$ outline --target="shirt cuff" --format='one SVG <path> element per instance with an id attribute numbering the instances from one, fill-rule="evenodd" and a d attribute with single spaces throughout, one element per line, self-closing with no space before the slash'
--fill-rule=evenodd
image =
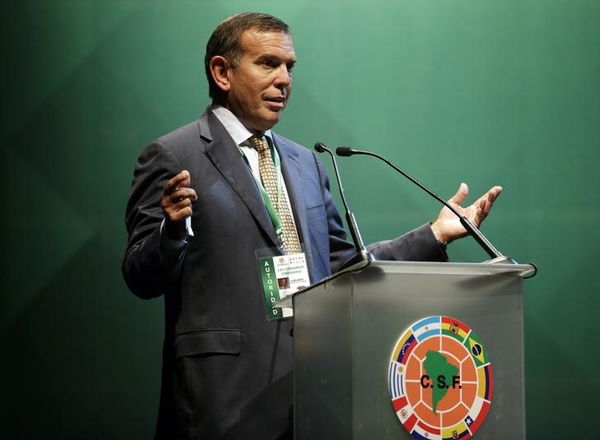
<path id="1" fill-rule="evenodd" d="M 176 263 L 179 259 L 184 249 L 188 242 L 187 238 L 194 235 L 191 226 L 190 218 L 186 218 L 186 225 L 187 237 L 181 240 L 176 240 L 172 239 L 164 232 L 165 220 L 162 221 L 160 227 L 160 250 L 161 260 L 165 263 Z"/>

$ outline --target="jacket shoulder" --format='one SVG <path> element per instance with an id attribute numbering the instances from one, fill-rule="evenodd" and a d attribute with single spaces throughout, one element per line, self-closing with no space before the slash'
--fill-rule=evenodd
<path id="1" fill-rule="evenodd" d="M 196 120 L 178 128 L 157 138 L 154 142 L 172 147 L 176 147 L 180 145 L 188 145 L 194 143 L 198 143 L 200 139 L 200 131 L 199 120 Z"/>
<path id="2" fill-rule="evenodd" d="M 290 153 L 295 156 L 299 156 L 302 160 L 314 160 L 314 155 L 312 151 L 306 147 L 292 140 L 282 136 L 276 133 L 273 133 L 273 139 L 276 145 L 281 152 L 285 152 Z"/>

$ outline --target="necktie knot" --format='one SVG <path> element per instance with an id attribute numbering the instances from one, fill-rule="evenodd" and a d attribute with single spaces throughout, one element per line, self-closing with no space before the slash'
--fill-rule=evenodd
<path id="1" fill-rule="evenodd" d="M 268 144 L 262 136 L 254 135 L 249 138 L 249 141 L 253 148 L 256 149 L 259 153 L 263 152 L 268 148 Z"/>

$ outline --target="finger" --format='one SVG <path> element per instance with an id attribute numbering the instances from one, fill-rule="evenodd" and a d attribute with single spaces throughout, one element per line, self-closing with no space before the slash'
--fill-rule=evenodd
<path id="1" fill-rule="evenodd" d="M 494 186 L 490 191 L 493 195 L 492 203 L 502 192 L 503 190 L 503 187 L 499 186 Z"/>
<path id="2" fill-rule="evenodd" d="M 172 193 L 177 190 L 181 187 L 189 187 L 191 183 L 190 176 L 189 172 L 187 170 L 183 170 L 175 176 L 165 183 L 164 192 L 168 194 Z"/>
<path id="3" fill-rule="evenodd" d="M 183 200 L 187 200 L 196 201 L 197 199 L 197 195 L 194 189 L 190 188 L 179 188 L 178 190 L 171 194 L 168 198 L 171 203 L 175 204 Z"/>
<path id="4" fill-rule="evenodd" d="M 492 203 L 490 202 L 488 198 L 484 198 L 479 204 L 479 208 L 478 212 L 479 216 L 483 219 L 487 216 L 491 208 Z"/>
<path id="5" fill-rule="evenodd" d="M 487 216 L 492 207 L 493 204 L 498 197 L 502 191 L 502 187 L 498 186 L 495 186 L 488 191 L 481 199 L 481 207 L 484 216 Z"/>
<path id="6" fill-rule="evenodd" d="M 465 200 L 468 195 L 468 188 L 467 184 L 463 182 L 464 183 L 461 183 L 457 192 L 448 202 L 453 203 L 459 205 Z"/>
<path id="7" fill-rule="evenodd" d="M 188 197 L 178 197 L 174 200 L 172 200 L 171 207 L 175 209 L 180 209 L 184 207 L 191 206 L 192 204 L 192 200 Z"/>
<path id="8" fill-rule="evenodd" d="M 193 211 L 192 202 L 188 197 L 176 203 L 170 204 L 164 208 L 165 218 L 172 222 L 176 222 L 184 219 L 191 216 Z"/>
<path id="9" fill-rule="evenodd" d="M 191 178 L 190 174 L 188 170 L 181 170 L 183 171 L 179 174 L 183 176 L 183 179 L 179 184 L 180 187 L 189 187 L 191 184 Z"/>
<path id="10" fill-rule="evenodd" d="M 498 186 L 494 186 L 483 195 L 482 198 L 486 198 L 492 202 L 497 198 L 502 191 L 502 187 Z"/>
<path id="11" fill-rule="evenodd" d="M 191 206 L 190 206 L 179 209 L 175 211 L 169 216 L 171 221 L 176 222 L 181 221 L 187 218 L 192 216 L 193 211 Z"/>

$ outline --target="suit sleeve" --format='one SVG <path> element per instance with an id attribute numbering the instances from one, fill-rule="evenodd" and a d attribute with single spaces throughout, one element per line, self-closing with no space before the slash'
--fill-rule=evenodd
<path id="1" fill-rule="evenodd" d="M 449 260 L 448 259 L 444 246 L 438 243 L 432 231 L 429 222 L 405 234 L 392 240 L 377 242 L 366 247 L 378 260 L 411 261 L 437 261 L 441 262 Z"/>
<path id="2" fill-rule="evenodd" d="M 136 163 L 132 187 L 127 205 L 126 216 L 126 225 L 129 236 L 127 247 L 122 264 L 122 272 L 127 285 L 134 294 L 142 298 L 150 298 L 159 296 L 173 287 L 177 280 L 185 247 L 178 259 L 167 261 L 163 258 L 161 251 L 161 224 L 164 218 L 160 203 L 160 198 L 166 182 L 180 171 L 180 167 L 172 153 L 165 145 L 155 142 L 147 147 L 139 157 Z"/>

